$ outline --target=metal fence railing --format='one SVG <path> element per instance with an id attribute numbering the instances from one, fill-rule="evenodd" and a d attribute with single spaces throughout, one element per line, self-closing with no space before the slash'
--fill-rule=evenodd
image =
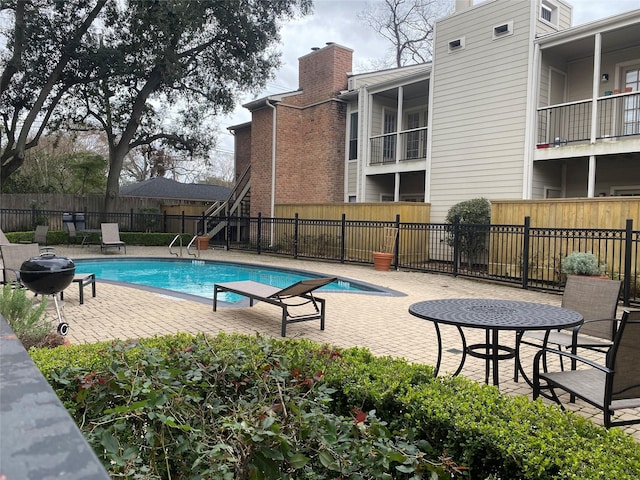
<path id="1" fill-rule="evenodd" d="M 622 229 L 596 229 L 531 227 L 527 216 L 521 225 L 473 225 L 458 223 L 403 223 L 398 215 L 394 221 L 348 220 L 344 214 L 339 220 L 263 217 L 212 217 L 140 212 L 114 213 L 85 212 L 70 217 L 68 212 L 33 210 L 0 209 L 0 226 L 5 232 L 33 230 L 36 224 L 46 222 L 52 230 L 63 230 L 63 219 L 74 221 L 78 230 L 99 228 L 102 221 L 119 223 L 121 231 L 201 234 L 205 222 L 224 226 L 213 240 L 230 249 L 291 256 L 295 258 L 316 259 L 346 263 L 373 264 L 372 252 L 378 250 L 384 241 L 385 227 L 397 228 L 393 264 L 395 268 L 485 279 L 548 291 L 562 291 L 564 284 L 561 262 L 566 255 L 574 251 L 593 252 L 606 267 L 607 277 L 623 281 L 622 299 L 625 305 L 640 305 L 640 231 L 634 230 L 633 221 L 629 219 Z"/>

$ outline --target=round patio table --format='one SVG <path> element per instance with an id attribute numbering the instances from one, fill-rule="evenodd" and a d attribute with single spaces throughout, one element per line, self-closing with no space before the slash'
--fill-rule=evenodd
<path id="1" fill-rule="evenodd" d="M 458 298 L 423 301 L 413 304 L 409 307 L 409 314 L 433 322 L 436 330 L 438 345 L 437 362 L 435 368 L 435 375 L 439 373 L 442 357 L 442 341 L 439 324 L 455 325 L 461 337 L 463 348 L 462 359 L 454 375 L 458 375 L 463 368 L 467 355 L 485 359 L 485 383 L 489 383 L 489 369 L 493 374 L 493 385 L 499 385 L 498 371 L 498 361 L 518 357 L 517 349 L 499 344 L 499 331 L 506 330 L 518 332 L 528 330 L 547 330 L 544 343 L 546 347 L 548 334 L 551 330 L 571 327 L 582 324 L 583 318 L 580 313 L 564 308 L 543 304 L 528 302 L 493 299 Z M 485 343 L 468 345 L 462 328 L 484 329 L 486 333 Z M 516 358 L 516 364 L 525 379 L 529 382 L 519 362 Z"/>

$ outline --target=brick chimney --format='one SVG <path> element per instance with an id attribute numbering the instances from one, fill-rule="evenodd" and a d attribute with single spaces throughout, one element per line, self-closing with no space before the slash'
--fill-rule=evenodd
<path id="1" fill-rule="evenodd" d="M 347 89 L 347 74 L 352 71 L 352 62 L 353 50 L 334 43 L 328 42 L 324 48 L 313 48 L 311 53 L 299 58 L 299 87 L 302 91 L 302 103 L 307 104 L 335 97 L 341 91 Z"/>

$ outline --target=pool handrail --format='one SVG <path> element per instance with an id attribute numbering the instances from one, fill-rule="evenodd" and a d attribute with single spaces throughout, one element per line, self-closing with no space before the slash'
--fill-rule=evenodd
<path id="1" fill-rule="evenodd" d="M 199 257 L 200 255 L 200 251 L 201 250 L 197 249 L 197 255 L 193 253 L 190 252 L 190 248 L 196 241 L 198 237 L 198 235 L 194 235 L 194 236 L 189 243 L 186 248 L 187 253 L 195 257 Z"/>
<path id="2" fill-rule="evenodd" d="M 182 236 L 179 234 L 177 234 L 172 241 L 169 246 L 169 253 L 178 257 L 182 257 L 182 246 L 183 248 L 182 240 Z M 180 253 L 173 252 L 172 249 L 175 243 L 179 238 L 180 248 Z"/>

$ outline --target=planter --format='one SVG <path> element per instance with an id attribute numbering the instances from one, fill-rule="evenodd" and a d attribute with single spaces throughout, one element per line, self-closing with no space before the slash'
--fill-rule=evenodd
<path id="1" fill-rule="evenodd" d="M 206 250 L 207 250 L 209 246 L 209 242 L 210 238 L 207 236 L 199 236 L 197 239 L 197 249 L 201 251 Z"/>
<path id="2" fill-rule="evenodd" d="M 377 252 L 373 252 L 374 269 L 378 271 L 389 271 L 391 263 L 393 259 L 393 253 Z"/>

